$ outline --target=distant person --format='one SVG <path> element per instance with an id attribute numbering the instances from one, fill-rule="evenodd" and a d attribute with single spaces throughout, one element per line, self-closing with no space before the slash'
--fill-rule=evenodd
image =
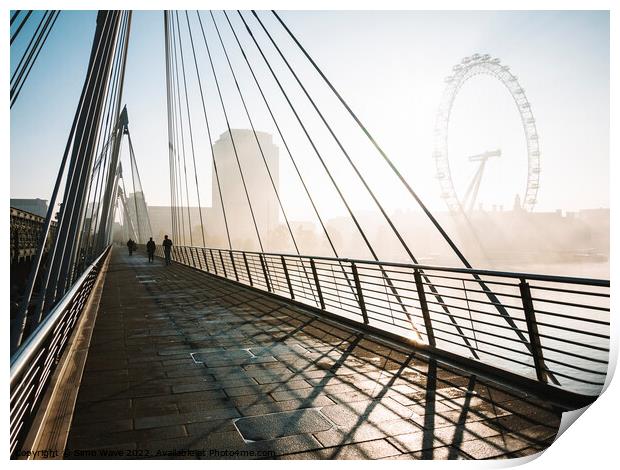
<path id="1" fill-rule="evenodd" d="M 168 237 L 166 234 L 165 236 L 162 244 L 164 248 L 165 259 L 166 265 L 170 265 L 171 263 L 171 251 L 173 243 L 172 242 Z"/>
<path id="2" fill-rule="evenodd" d="M 129 256 L 132 256 L 132 254 L 135 248 L 135 242 L 130 238 L 127 243 L 126 245 L 127 245 L 129 253 Z"/>
<path id="3" fill-rule="evenodd" d="M 146 245 L 146 246 L 148 257 L 149 262 L 153 262 L 154 257 L 154 253 L 156 248 L 155 242 L 154 242 L 152 237 L 151 236 L 149 240 Z"/>

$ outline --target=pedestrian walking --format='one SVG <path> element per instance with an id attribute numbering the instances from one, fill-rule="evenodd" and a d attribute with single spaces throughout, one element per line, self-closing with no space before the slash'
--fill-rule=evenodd
<path id="1" fill-rule="evenodd" d="M 154 253 L 156 248 L 155 242 L 154 242 L 152 237 L 150 237 L 148 242 L 147 242 L 146 246 L 148 257 L 149 262 L 153 262 L 154 257 Z"/>
<path id="2" fill-rule="evenodd" d="M 170 240 L 166 234 L 162 243 L 164 250 L 166 266 L 171 264 L 171 252 L 172 246 L 173 244 L 171 238 Z"/>

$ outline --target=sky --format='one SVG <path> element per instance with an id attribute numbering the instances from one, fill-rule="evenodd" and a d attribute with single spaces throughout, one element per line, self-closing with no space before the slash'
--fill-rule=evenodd
<path id="1" fill-rule="evenodd" d="M 434 119 L 445 88 L 444 79 L 463 57 L 478 53 L 497 57 L 515 73 L 532 106 L 541 146 L 541 176 L 536 211 L 549 211 L 609 207 L 609 15 L 605 12 L 572 11 L 418 12 L 285 11 L 280 15 L 428 206 L 434 210 L 444 210 L 432 155 Z M 90 51 L 96 12 L 63 11 L 16 105 L 11 109 L 11 198 L 49 198 L 75 110 Z M 480 76 L 467 81 L 456 97 L 449 125 L 449 157 L 455 186 L 462 195 L 477 167 L 466 157 L 500 147 L 503 156 L 488 162 L 478 198 L 485 205 L 511 206 L 516 194 L 523 193 L 527 174 L 525 140 L 518 111 L 507 89 L 494 77 Z M 134 11 L 124 92 L 135 151 L 148 204 L 169 205 L 168 148 L 162 12 Z M 415 209 L 415 205 L 379 157 L 267 12 L 260 14 L 354 160 L 388 210 Z M 332 218 L 345 212 L 335 192 L 255 50 L 250 57 L 289 142 L 323 214 Z M 262 35 L 258 38 L 294 101 L 354 210 L 371 210 L 374 205 L 304 97 Z M 203 204 L 210 205 L 211 183 L 210 155 L 195 78 L 187 55 L 190 108 L 194 123 L 199 187 Z M 258 96 L 221 12 L 215 15 L 257 129 L 276 134 L 275 128 Z M 202 16 L 233 129 L 249 127 L 207 11 Z M 280 150 L 281 195 L 292 219 L 307 219 L 311 211 L 279 137 L 274 138 Z M 226 128 L 209 70 L 204 45 L 195 37 L 214 141 Z M 238 17 L 230 15 L 244 45 L 252 52 L 250 40 L 241 28 Z M 179 15 L 186 54 L 190 54 L 184 14 Z M 194 36 L 200 31 L 193 11 L 190 15 Z M 12 68 L 20 46 L 17 42 L 12 49 Z M 195 206 L 195 187 L 189 201 Z"/>

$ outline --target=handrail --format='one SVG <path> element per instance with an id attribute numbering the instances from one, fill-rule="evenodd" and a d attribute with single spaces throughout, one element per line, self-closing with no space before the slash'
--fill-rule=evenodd
<path id="1" fill-rule="evenodd" d="M 11 455 L 23 445 L 22 439 L 27 435 L 38 411 L 41 400 L 46 391 L 58 361 L 67 345 L 65 340 L 69 338 L 78 320 L 86 305 L 102 264 L 111 249 L 109 245 L 84 271 L 58 303 L 54 306 L 46 317 L 11 357 L 10 370 L 10 451 Z"/>
<path id="2" fill-rule="evenodd" d="M 380 261 L 352 258 L 342 258 L 313 255 L 299 255 L 292 253 L 246 251 L 204 247 L 189 245 L 183 245 L 184 248 L 205 249 L 230 252 L 232 253 L 262 255 L 278 257 L 284 256 L 286 257 L 352 263 L 361 263 L 368 265 L 386 266 L 448 272 L 463 274 L 473 274 L 507 278 L 523 278 L 531 280 L 554 282 L 602 287 L 610 287 L 610 280 L 604 279 L 586 278 L 556 275 L 551 275 L 532 273 L 488 270 L 480 269 L 458 268 L 439 265 L 418 264 L 386 261 Z"/>
<path id="3" fill-rule="evenodd" d="M 601 374 L 605 376 L 609 350 L 609 280 L 402 263 L 277 253 L 268 253 L 189 246 L 176 246 L 172 252 L 172 260 L 212 274 L 358 324 L 363 328 L 377 329 L 410 341 L 417 334 L 422 346 L 493 368 L 498 372 L 516 374 L 545 386 L 590 398 L 602 390 Z M 486 291 L 478 288 L 480 277 L 485 276 L 484 282 L 493 287 L 494 300 L 490 303 Z M 434 302 L 439 295 L 443 299 L 450 299 L 449 312 L 431 307 L 435 305 L 448 306 L 443 300 Z M 499 305 L 506 314 L 499 316 L 495 310 Z M 518 353 L 526 359 L 515 361 L 513 356 Z M 163 248 L 157 247 L 157 255 L 163 256 Z M 407 310 L 401 311 L 396 305 L 407 305 Z M 353 279 L 353 289 L 344 279 Z M 396 286 L 398 295 L 389 287 Z M 530 292 L 537 289 L 535 297 Z"/>
<path id="4" fill-rule="evenodd" d="M 11 388 L 14 384 L 14 381 L 37 352 L 39 347 L 45 340 L 56 325 L 56 323 L 62 314 L 91 272 L 106 254 L 108 250 L 106 249 L 82 274 L 44 320 L 32 333 L 27 339 L 15 352 L 11 358 L 10 374 L 11 380 Z"/>

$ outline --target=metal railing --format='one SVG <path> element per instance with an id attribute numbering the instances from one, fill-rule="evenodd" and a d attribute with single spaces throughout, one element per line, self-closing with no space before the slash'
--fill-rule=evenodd
<path id="1" fill-rule="evenodd" d="M 606 376 L 610 343 L 609 311 L 610 281 L 603 280 L 532 274 L 323 257 L 251 252 L 183 246 L 176 246 L 172 252 L 172 260 L 324 311 L 458 356 L 467 358 L 581 395 L 594 396 L 600 393 Z M 159 245 L 156 255 L 164 257 Z"/>
<path id="2" fill-rule="evenodd" d="M 87 268 L 55 307 L 51 310 L 46 318 L 11 357 L 10 376 L 10 452 L 12 456 L 21 448 L 36 415 L 41 401 L 49 385 L 52 376 L 90 295 L 110 248 L 108 248 Z"/>

